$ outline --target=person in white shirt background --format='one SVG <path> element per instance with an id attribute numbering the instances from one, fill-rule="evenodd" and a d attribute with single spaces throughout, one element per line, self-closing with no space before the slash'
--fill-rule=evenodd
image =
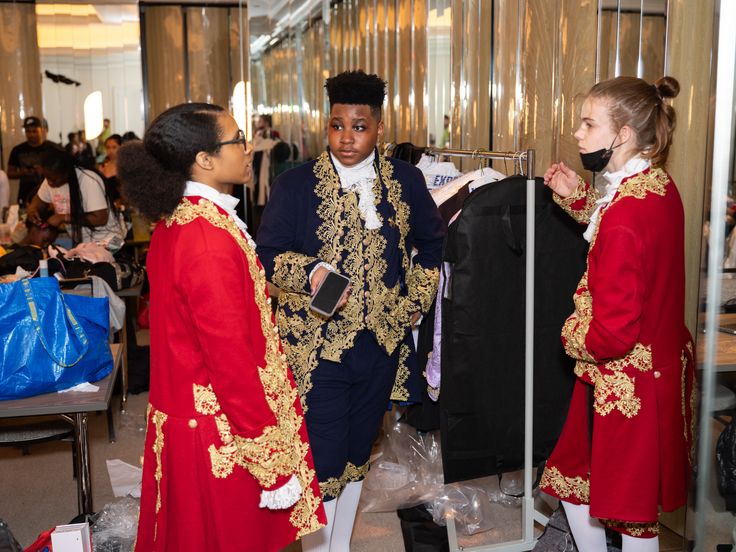
<path id="1" fill-rule="evenodd" d="M 32 199 L 27 213 L 30 220 L 36 223 L 44 221 L 68 233 L 74 245 L 85 242 L 99 242 L 107 244 L 113 240 L 121 245 L 126 233 L 125 226 L 108 197 L 101 177 L 95 172 L 75 166 L 73 158 L 68 152 L 62 150 L 46 152 L 40 165 L 45 178 L 37 192 Z"/>

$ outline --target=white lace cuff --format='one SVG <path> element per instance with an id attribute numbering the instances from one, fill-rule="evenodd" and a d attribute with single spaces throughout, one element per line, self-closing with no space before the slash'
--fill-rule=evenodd
<path id="1" fill-rule="evenodd" d="M 332 272 L 335 272 L 335 269 L 329 264 L 325 262 L 319 262 L 310 272 L 308 276 L 308 282 L 310 282 L 311 284 L 312 277 L 318 268 L 324 268 Z"/>
<path id="2" fill-rule="evenodd" d="M 295 475 L 292 475 L 286 484 L 274 490 L 263 490 L 261 493 L 259 507 L 274 510 L 286 509 L 294 505 L 300 499 L 302 492 L 302 487 Z"/>

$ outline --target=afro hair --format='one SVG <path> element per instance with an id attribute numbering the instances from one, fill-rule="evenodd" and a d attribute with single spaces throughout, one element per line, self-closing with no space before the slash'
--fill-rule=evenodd
<path id="1" fill-rule="evenodd" d="M 346 71 L 327 79 L 325 85 L 331 107 L 336 104 L 368 105 L 376 118 L 380 118 L 380 113 L 385 97 L 386 82 L 377 75 L 373 74 L 367 74 L 361 70 Z"/>

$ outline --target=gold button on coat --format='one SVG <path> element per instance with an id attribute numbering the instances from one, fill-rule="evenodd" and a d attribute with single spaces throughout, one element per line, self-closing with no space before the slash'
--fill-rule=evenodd
<path id="1" fill-rule="evenodd" d="M 189 428 L 194 429 L 198 426 L 198 423 L 196 419 L 190 419 L 188 422 L 188 424 Z"/>
<path id="2" fill-rule="evenodd" d="M 657 379 L 661 377 L 661 373 L 658 371 L 654 371 L 653 376 L 654 374 L 655 379 Z"/>

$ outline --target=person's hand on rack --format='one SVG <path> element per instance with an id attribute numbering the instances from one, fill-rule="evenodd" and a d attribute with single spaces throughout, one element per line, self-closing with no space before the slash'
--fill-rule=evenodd
<path id="1" fill-rule="evenodd" d="M 551 165 L 544 174 L 544 183 L 548 186 L 558 195 L 565 198 L 574 193 L 578 185 L 578 177 L 577 173 L 565 165 L 563 161 Z"/>

